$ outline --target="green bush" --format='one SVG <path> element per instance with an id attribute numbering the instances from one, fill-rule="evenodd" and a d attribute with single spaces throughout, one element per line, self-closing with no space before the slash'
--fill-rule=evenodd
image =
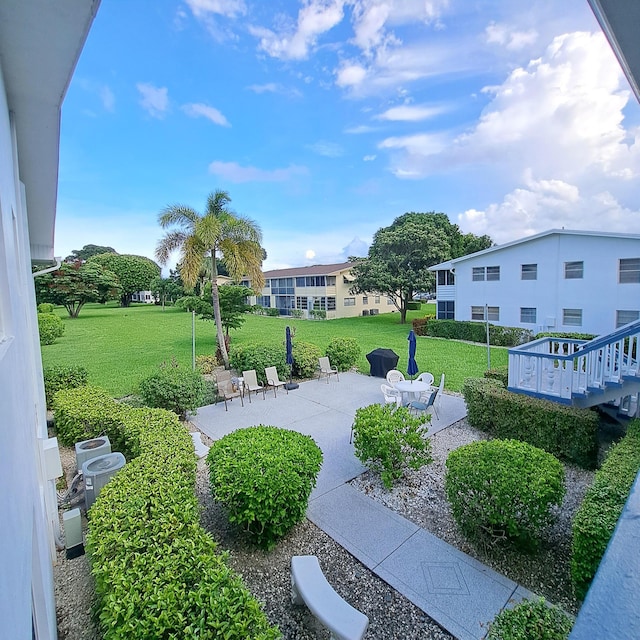
<path id="1" fill-rule="evenodd" d="M 311 378 L 315 376 L 319 365 L 318 360 L 323 354 L 319 347 L 311 343 L 295 341 L 292 348 L 293 360 L 293 376 L 300 378 Z"/>
<path id="2" fill-rule="evenodd" d="M 50 303 L 41 303 L 37 305 L 37 312 L 40 313 L 47 313 L 49 314 L 54 312 L 54 305 Z"/>
<path id="3" fill-rule="evenodd" d="M 348 337 L 334 337 L 326 347 L 325 353 L 329 358 L 331 365 L 339 371 L 347 371 L 355 365 L 361 353 L 361 349 L 356 339 Z"/>
<path id="4" fill-rule="evenodd" d="M 120 407 L 120 434 L 125 433 L 133 459 L 129 461 L 103 489 L 91 509 L 87 546 L 96 587 L 100 623 L 104 640 L 146 640 L 150 638 L 181 638 L 190 639 L 213 638 L 274 640 L 281 637 L 277 628 L 270 625 L 259 604 L 217 551 L 215 541 L 199 526 L 199 505 L 193 490 L 195 479 L 195 459 L 191 439 L 174 414 L 161 409 L 131 409 L 112 400 L 113 404 Z M 99 409 L 110 411 L 114 408 L 101 396 L 97 406 L 83 405 L 90 422 Z M 76 408 L 76 419 L 83 421 L 82 406 Z"/>
<path id="5" fill-rule="evenodd" d="M 585 468 L 594 468 L 597 460 L 597 433 L 599 421 L 597 413 L 587 409 L 580 409 L 533 397 L 508 391 L 497 379 L 466 379 L 463 386 L 463 392 L 468 412 L 467 419 L 472 426 L 490 433 L 497 438 L 512 438 L 527 442 L 548 452 L 561 459 L 575 463 Z"/>
<path id="6" fill-rule="evenodd" d="M 200 355 L 196 357 L 196 368 L 201 374 L 212 375 L 218 364 L 216 357 L 212 355 Z"/>
<path id="7" fill-rule="evenodd" d="M 535 335 L 536 340 L 540 338 L 547 337 L 557 338 L 562 339 L 568 339 L 581 340 L 590 341 L 598 336 L 595 334 L 582 333 L 570 332 L 540 332 Z"/>
<path id="8" fill-rule="evenodd" d="M 266 384 L 266 379 L 265 368 L 271 366 L 275 366 L 281 379 L 288 377 L 288 368 L 286 364 L 286 352 L 284 344 L 240 344 L 232 346 L 229 355 L 231 367 L 237 371 L 241 376 L 242 371 L 255 369 L 257 377 L 259 383 Z"/>
<path id="9" fill-rule="evenodd" d="M 427 437 L 429 415 L 414 417 L 407 408 L 388 405 L 373 404 L 356 410 L 353 428 L 355 455 L 363 464 L 367 465 L 374 471 L 380 473 L 383 484 L 387 489 L 391 488 L 394 481 L 400 478 L 406 468 L 418 469 L 431 462 L 431 444 Z"/>
<path id="10" fill-rule="evenodd" d="M 425 335 L 444 338 L 486 343 L 486 324 L 483 322 L 430 319 L 423 330 Z M 490 344 L 496 346 L 507 346 L 511 347 L 528 342 L 533 339 L 533 334 L 530 330 L 517 327 L 505 327 L 489 324 L 489 336 Z"/>
<path id="11" fill-rule="evenodd" d="M 157 372 L 139 382 L 139 391 L 147 405 L 151 407 L 167 409 L 177 414 L 181 420 L 186 419 L 186 411 L 195 409 L 204 404 L 206 395 L 206 386 L 201 374 L 188 368 L 180 367 L 176 363 L 168 364 L 164 363 Z"/>
<path id="12" fill-rule="evenodd" d="M 280 313 L 279 309 L 270 307 L 264 309 L 265 315 L 269 317 L 277 317 L 281 314 Z"/>
<path id="13" fill-rule="evenodd" d="M 190 312 L 194 311 L 202 317 L 209 319 L 213 317 L 213 307 L 210 301 L 198 296 L 187 296 L 180 298 L 176 301 L 175 305 L 185 311 Z"/>
<path id="14" fill-rule="evenodd" d="M 41 345 L 48 345 L 52 344 L 60 337 L 64 334 L 65 326 L 61 318 L 53 313 L 37 313 L 40 342 Z"/>
<path id="15" fill-rule="evenodd" d="M 420 301 L 409 301 L 406 306 L 407 310 L 420 310 L 422 305 Z"/>
<path id="16" fill-rule="evenodd" d="M 544 599 L 540 598 L 536 601 L 523 600 L 512 609 L 505 609 L 499 613 L 490 625 L 486 640 L 567 640 L 574 621 L 559 607 L 548 604 Z"/>
<path id="17" fill-rule="evenodd" d="M 573 522 L 573 534 L 571 568 L 572 580 L 577 597 L 584 598 L 615 528 L 637 474 L 640 469 L 640 419 L 629 423 L 626 436 L 618 443 L 611 448 L 603 464 L 596 474 L 593 485 L 589 488 Z"/>
<path id="18" fill-rule="evenodd" d="M 303 310 L 301 309 L 294 309 L 292 310 L 291 311 L 291 317 L 298 319 L 299 319 L 303 318 L 304 314 Z"/>
<path id="19" fill-rule="evenodd" d="M 296 432 L 269 426 L 259 426 L 238 430 L 225 436 L 213 444 L 208 455 L 212 495 L 227 508 L 229 521 L 242 527 L 258 545 L 270 549 L 297 523 L 304 518 L 310 493 L 315 485 L 322 461 L 322 451 L 311 438 Z"/>
<path id="20" fill-rule="evenodd" d="M 412 320 L 412 327 L 414 331 L 417 336 L 426 336 L 426 326 L 428 321 L 435 319 L 436 316 L 432 314 L 428 314 L 421 318 L 416 318 Z"/>
<path id="21" fill-rule="evenodd" d="M 506 388 L 508 385 L 508 365 L 488 370 L 484 372 L 483 376 L 488 379 L 499 380 Z"/>
<path id="22" fill-rule="evenodd" d="M 308 313 L 309 313 L 309 318 L 312 319 L 322 320 L 326 319 L 326 312 L 325 310 L 317 309 L 310 309 Z"/>
<path id="23" fill-rule="evenodd" d="M 43 369 L 46 404 L 47 408 L 51 408 L 53 403 L 53 396 L 60 390 L 73 388 L 86 385 L 88 373 L 84 367 L 80 366 L 74 366 L 54 365 Z"/>
<path id="24" fill-rule="evenodd" d="M 565 491 L 563 466 L 554 456 L 529 444 L 514 440 L 491 440 L 474 442 L 460 447 L 449 454 L 446 464 L 445 489 L 455 519 L 462 531 L 472 538 L 480 539 L 487 534 L 491 538 L 508 538 L 525 547 L 535 547 L 542 530 L 552 521 L 551 507 L 561 504 Z"/>

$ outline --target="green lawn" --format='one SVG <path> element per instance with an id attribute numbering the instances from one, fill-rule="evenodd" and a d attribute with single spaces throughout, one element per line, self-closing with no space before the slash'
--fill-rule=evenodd
<path id="1" fill-rule="evenodd" d="M 192 315 L 168 306 L 165 311 L 155 305 L 137 305 L 122 309 L 111 303 L 107 305 L 85 305 L 77 319 L 70 319 L 62 308 L 55 310 L 65 321 L 65 334 L 52 345 L 42 347 L 43 366 L 75 364 L 87 367 L 90 382 L 104 388 L 117 398 L 135 392 L 138 382 L 151 373 L 162 362 L 174 358 L 181 364 L 190 366 L 192 349 Z M 285 328 L 287 324 L 295 328 L 295 340 L 314 343 L 323 349 L 334 336 L 352 336 L 358 340 L 363 352 L 357 364 L 361 372 L 368 373 L 370 367 L 364 355 L 379 347 L 392 348 L 400 357 L 398 368 L 406 372 L 408 345 L 407 338 L 411 325 L 399 325 L 399 313 L 323 321 L 312 321 L 248 315 L 242 328 L 231 333 L 232 343 L 270 342 L 284 345 Z M 431 371 L 438 382 L 441 373 L 445 373 L 447 389 L 459 391 L 465 378 L 481 376 L 487 365 L 486 346 L 418 336 L 416 359 L 421 371 Z M 213 323 L 196 319 L 196 354 L 213 354 L 215 337 Z M 491 348 L 491 367 L 507 364 L 506 348 Z M 433 312 L 433 305 L 423 305 L 422 310 L 409 312 L 408 320 Z"/>

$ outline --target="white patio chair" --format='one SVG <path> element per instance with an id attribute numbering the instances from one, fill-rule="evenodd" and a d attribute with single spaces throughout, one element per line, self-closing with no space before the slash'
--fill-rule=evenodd
<path id="1" fill-rule="evenodd" d="M 383 394 L 385 404 L 396 404 L 396 406 L 401 406 L 401 393 L 397 390 L 390 386 L 383 383 L 381 386 L 381 390 Z"/>
<path id="2" fill-rule="evenodd" d="M 331 367 L 329 359 L 327 356 L 319 357 L 319 368 L 318 381 L 324 374 L 327 378 L 327 384 L 329 383 L 329 379 L 331 375 L 336 375 L 337 380 L 339 381 L 339 377 L 337 369 Z"/>
<path id="3" fill-rule="evenodd" d="M 439 418 L 439 409 L 441 404 L 443 393 L 445 381 L 445 376 L 444 372 L 441 376 L 441 378 L 437 393 L 434 400 L 433 405 L 433 410 L 437 418 Z"/>
<path id="4" fill-rule="evenodd" d="M 415 379 L 429 385 L 433 385 L 434 379 L 434 375 L 428 372 L 424 372 L 422 373 Z"/>
<path id="5" fill-rule="evenodd" d="M 244 387 L 248 395 L 251 404 L 251 392 L 254 391 L 257 393 L 261 390 L 263 394 L 263 399 L 265 399 L 265 391 L 264 386 L 258 383 L 257 379 L 257 375 L 255 370 L 250 370 L 246 371 L 243 371 Z"/>
<path id="6" fill-rule="evenodd" d="M 393 369 L 387 372 L 386 378 L 388 385 L 394 386 L 396 382 L 404 381 L 405 377 L 400 371 Z"/>
<path id="7" fill-rule="evenodd" d="M 265 374 L 268 386 L 272 386 L 274 391 L 274 397 L 277 397 L 276 389 L 281 386 L 286 389 L 288 395 L 288 389 L 285 382 L 280 381 L 277 369 L 275 366 L 265 367 Z"/>

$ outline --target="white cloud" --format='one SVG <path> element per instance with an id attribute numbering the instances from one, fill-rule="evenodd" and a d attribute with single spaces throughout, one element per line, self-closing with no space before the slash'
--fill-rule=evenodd
<path id="1" fill-rule="evenodd" d="M 80 78 L 77 83 L 81 88 L 90 93 L 97 95 L 104 109 L 109 112 L 114 112 L 115 108 L 115 96 L 111 89 L 108 85 L 85 79 Z"/>
<path id="2" fill-rule="evenodd" d="M 138 83 L 136 86 L 140 94 L 140 105 L 152 116 L 158 118 L 163 118 L 169 107 L 168 90 L 166 87 L 156 87 L 149 83 Z"/>
<path id="3" fill-rule="evenodd" d="M 487 42 L 491 44 L 497 44 L 505 47 L 507 50 L 514 51 L 520 50 L 536 42 L 539 34 L 535 29 L 529 29 L 525 31 L 519 30 L 508 25 L 492 22 L 486 28 L 485 33 Z"/>
<path id="4" fill-rule="evenodd" d="M 319 155 L 332 158 L 344 156 L 344 150 L 342 146 L 336 143 L 325 141 L 319 141 L 306 147 Z"/>
<path id="5" fill-rule="evenodd" d="M 269 93 L 280 94 L 290 97 L 297 98 L 301 97 L 302 93 L 296 88 L 289 88 L 277 83 L 271 82 L 270 83 L 258 84 L 253 84 L 248 86 L 247 89 L 257 94 Z"/>
<path id="6" fill-rule="evenodd" d="M 182 110 L 190 117 L 204 117 L 215 124 L 226 127 L 230 127 L 231 125 L 223 114 L 215 108 L 205 104 L 199 103 L 190 103 L 182 106 Z"/>
<path id="7" fill-rule="evenodd" d="M 312 259 L 316 256 L 316 252 L 314 250 L 310 249 L 305 252 L 305 258 L 308 260 L 314 260 Z"/>
<path id="8" fill-rule="evenodd" d="M 187 4 L 196 18 L 203 18 L 212 15 L 218 15 L 232 18 L 246 14 L 246 6 L 243 0 L 185 0 Z"/>
<path id="9" fill-rule="evenodd" d="M 375 160 L 377 156 L 374 154 L 370 155 L 366 155 L 363 157 L 363 161 L 368 162 L 373 161 Z"/>
<path id="10" fill-rule="evenodd" d="M 342 255 L 345 261 L 350 257 L 367 257 L 369 248 L 369 244 L 356 236 L 342 249 Z"/>
<path id="11" fill-rule="evenodd" d="M 369 125 L 357 125 L 359 126 L 350 127 L 344 130 L 344 134 L 353 134 L 357 135 L 361 134 L 370 133 L 378 130 L 377 128 Z"/>
<path id="12" fill-rule="evenodd" d="M 308 174 L 308 169 L 303 166 L 291 165 L 286 168 L 267 170 L 249 166 L 244 167 L 235 162 L 230 162 L 214 161 L 209 166 L 209 172 L 213 174 L 235 183 L 254 182 L 286 182 L 297 176 L 303 176 Z"/>
<path id="13" fill-rule="evenodd" d="M 378 115 L 377 119 L 393 121 L 404 121 L 415 122 L 430 119 L 444 112 L 444 108 L 440 106 L 412 105 L 400 105 L 402 106 L 393 107 Z"/>
<path id="14" fill-rule="evenodd" d="M 259 48 L 274 58 L 301 60 L 307 58 L 310 49 L 316 46 L 318 37 L 330 30 L 342 21 L 344 0 L 307 0 L 299 11 L 295 26 L 287 25 L 277 31 L 261 27 L 249 26 L 249 32 L 259 39 Z"/>
<path id="15" fill-rule="evenodd" d="M 336 84 L 341 87 L 357 87 L 363 83 L 367 75 L 367 70 L 359 64 L 351 63 L 344 63 L 336 72 Z"/>

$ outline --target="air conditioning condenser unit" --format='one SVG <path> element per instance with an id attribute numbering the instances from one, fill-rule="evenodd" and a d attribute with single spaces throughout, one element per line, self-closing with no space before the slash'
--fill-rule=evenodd
<path id="1" fill-rule="evenodd" d="M 101 436 L 91 439 L 75 443 L 76 465 L 78 473 L 82 470 L 84 463 L 91 459 L 111 453 L 111 447 L 109 439 L 107 436 Z"/>
<path id="2" fill-rule="evenodd" d="M 100 494 L 102 489 L 121 468 L 125 465 L 126 461 L 124 455 L 118 452 L 114 452 L 91 459 L 84 463 L 82 469 L 85 485 L 85 505 L 87 512 Z"/>

